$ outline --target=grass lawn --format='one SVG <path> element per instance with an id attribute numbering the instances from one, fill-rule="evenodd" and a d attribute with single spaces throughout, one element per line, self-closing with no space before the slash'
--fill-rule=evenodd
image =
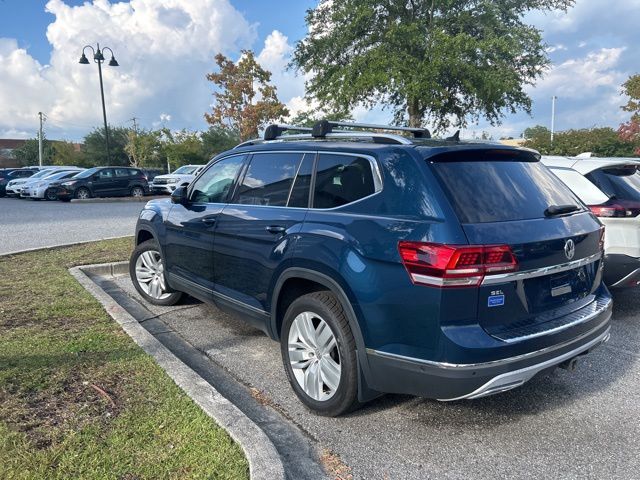
<path id="1" fill-rule="evenodd" d="M 77 246 L 33 252 L 0 258 L 0 479 L 185 479 L 200 478 L 229 479 L 248 478 L 248 465 L 240 447 L 184 394 L 152 359 L 137 346 L 106 313 L 98 302 L 77 283 L 67 270 L 71 266 L 127 259 L 132 248 L 132 239 L 119 239 Z"/>

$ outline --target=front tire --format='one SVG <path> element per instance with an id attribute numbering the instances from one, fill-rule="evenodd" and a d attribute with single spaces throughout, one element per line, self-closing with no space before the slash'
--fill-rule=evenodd
<path id="1" fill-rule="evenodd" d="M 76 190 L 75 194 L 75 198 L 78 199 L 87 199 L 91 197 L 90 191 L 86 188 L 82 187 Z"/>
<path id="2" fill-rule="evenodd" d="M 170 306 L 175 304 L 182 298 L 182 292 L 178 292 L 169 288 L 165 280 L 164 263 L 157 243 L 153 240 L 149 240 L 138 245 L 134 250 L 130 258 L 129 266 L 130 276 L 135 288 L 146 301 L 155 305 Z"/>
<path id="3" fill-rule="evenodd" d="M 281 350 L 284 367 L 291 386 L 298 397 L 312 411 L 325 416 L 338 416 L 353 410 L 359 406 L 358 398 L 357 363 L 355 341 L 343 308 L 339 300 L 330 291 L 320 291 L 301 296 L 292 303 L 285 314 L 281 334 Z"/>
<path id="4" fill-rule="evenodd" d="M 54 190 L 48 189 L 45 191 L 44 198 L 45 198 L 50 201 L 58 200 L 57 199 L 57 195 Z"/>
<path id="5" fill-rule="evenodd" d="M 143 188 L 139 186 L 136 186 L 131 189 L 131 196 L 136 198 L 140 198 L 144 197 L 144 190 Z"/>

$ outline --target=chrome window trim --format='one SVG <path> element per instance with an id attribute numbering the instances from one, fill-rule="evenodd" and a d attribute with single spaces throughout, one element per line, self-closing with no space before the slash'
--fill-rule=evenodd
<path id="1" fill-rule="evenodd" d="M 528 279 L 557 273 L 573 269 L 590 264 L 602 258 L 602 251 L 584 258 L 561 264 L 523 271 L 512 272 L 503 274 L 486 275 L 481 284 L 482 286 L 489 285 L 494 285 L 508 282 Z"/>
<path id="2" fill-rule="evenodd" d="M 439 362 L 396 354 L 368 348 L 366 349 L 366 353 L 372 355 L 419 365 L 425 365 L 448 370 L 473 370 L 498 366 L 516 362 L 551 352 L 580 341 L 602 327 L 602 323 L 589 331 L 575 338 L 559 344 L 550 346 L 542 349 L 511 357 L 501 359 L 487 362 L 470 364 L 457 364 L 445 362 Z M 611 301 L 603 311 L 611 308 Z"/>

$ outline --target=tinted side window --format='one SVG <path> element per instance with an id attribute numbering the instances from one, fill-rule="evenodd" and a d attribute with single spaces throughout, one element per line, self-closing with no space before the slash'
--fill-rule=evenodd
<path id="1" fill-rule="evenodd" d="M 292 183 L 302 157 L 302 153 L 262 153 L 253 155 L 249 166 L 242 182 L 239 186 L 235 201 L 237 203 L 243 204 L 273 206 L 286 206 Z"/>
<path id="2" fill-rule="evenodd" d="M 115 169 L 115 175 L 118 177 L 129 177 L 133 172 L 133 170 L 122 168 L 119 168 Z"/>
<path id="3" fill-rule="evenodd" d="M 309 203 L 310 186 L 313 166 L 315 155 L 307 153 L 304 157 L 302 163 L 299 168 L 289 199 L 288 206 L 295 207 L 307 208 Z"/>
<path id="4" fill-rule="evenodd" d="M 198 203 L 224 203 L 227 199 L 228 195 L 243 164 L 246 157 L 242 155 L 225 158 L 215 163 L 195 182 L 191 194 L 191 201 Z"/>
<path id="5" fill-rule="evenodd" d="M 640 174 L 637 173 L 635 166 L 625 167 L 610 168 L 592 171 L 585 176 L 590 180 L 601 190 L 610 197 L 615 197 L 621 200 L 625 200 L 640 201 Z"/>
<path id="6" fill-rule="evenodd" d="M 113 178 L 114 174 L 114 170 L 112 169 L 102 169 L 104 170 L 100 170 L 97 174 L 100 180 L 108 180 Z"/>
<path id="7" fill-rule="evenodd" d="M 319 154 L 313 204 L 314 208 L 331 208 L 340 206 L 357 200 L 375 193 L 375 187 L 370 162 L 365 158 L 335 154 Z"/>

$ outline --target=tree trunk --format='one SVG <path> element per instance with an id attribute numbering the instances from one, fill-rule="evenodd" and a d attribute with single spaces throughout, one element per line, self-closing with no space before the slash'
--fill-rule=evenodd
<path id="1" fill-rule="evenodd" d="M 422 120 L 424 113 L 424 109 L 420 107 L 419 99 L 408 99 L 407 104 L 407 110 L 409 117 L 409 127 L 416 128 L 420 128 L 422 125 Z"/>

